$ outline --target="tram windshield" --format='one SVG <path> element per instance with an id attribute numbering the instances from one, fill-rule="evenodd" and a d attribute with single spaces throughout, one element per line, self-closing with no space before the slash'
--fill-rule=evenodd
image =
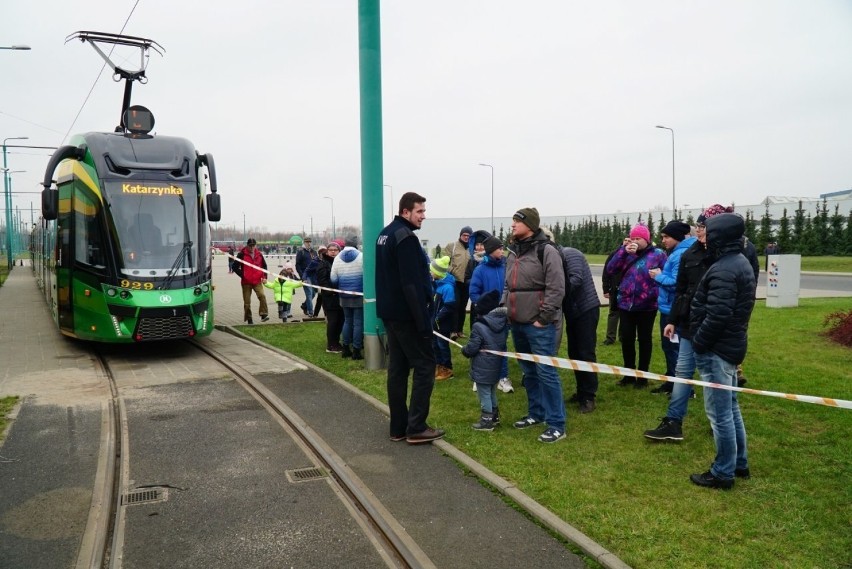
<path id="1" fill-rule="evenodd" d="M 181 184 L 157 181 L 109 182 L 105 184 L 111 215 L 117 235 L 122 257 L 120 271 L 127 276 L 138 277 L 177 277 L 194 273 L 198 270 L 198 209 L 196 203 L 197 190 L 193 184 Z"/>

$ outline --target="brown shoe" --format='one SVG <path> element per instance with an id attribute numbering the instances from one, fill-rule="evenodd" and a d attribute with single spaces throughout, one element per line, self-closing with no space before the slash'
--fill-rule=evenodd
<path id="1" fill-rule="evenodd" d="M 428 443 L 440 439 L 444 436 L 445 432 L 444 430 L 427 427 L 427 429 L 419 433 L 407 436 L 406 439 L 409 444 L 419 444 Z"/>
<path id="2" fill-rule="evenodd" d="M 440 365 L 436 367 L 435 381 L 445 381 L 450 379 L 454 377 L 453 370 L 444 366 Z"/>

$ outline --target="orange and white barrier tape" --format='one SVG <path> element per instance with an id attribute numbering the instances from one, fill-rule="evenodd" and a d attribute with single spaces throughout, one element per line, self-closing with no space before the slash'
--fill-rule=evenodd
<path id="1" fill-rule="evenodd" d="M 293 279 L 285 276 L 285 280 L 290 280 L 298 282 L 302 282 L 303 286 L 321 290 L 323 290 L 345 294 L 353 296 L 364 296 L 364 292 L 348 291 L 306 283 L 297 279 Z M 229 254 L 226 254 L 229 258 L 267 274 L 267 275 L 272 278 L 267 280 L 273 280 L 283 276 L 267 270 Z M 375 302 L 375 299 L 365 299 L 364 302 Z"/>
<path id="2" fill-rule="evenodd" d="M 584 361 L 514 352 L 503 352 L 485 349 L 481 351 L 497 355 L 565 369 L 611 374 L 617 376 L 627 376 L 660 381 L 666 381 L 745 393 L 761 395 L 839 408 L 852 409 L 852 401 L 840 399 L 768 391 L 725 385 L 697 380 L 674 377 L 622 367 Z M 434 331 L 435 335 L 459 347 L 464 346 Z"/>

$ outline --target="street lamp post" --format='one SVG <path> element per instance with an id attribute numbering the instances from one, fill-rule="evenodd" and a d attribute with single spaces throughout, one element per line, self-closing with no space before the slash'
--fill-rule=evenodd
<path id="1" fill-rule="evenodd" d="M 9 172 L 7 162 L 7 147 L 6 142 L 9 140 L 28 140 L 28 137 L 9 137 L 4 139 L 2 147 L 3 163 L 4 194 L 6 210 L 5 214 L 6 224 L 6 240 L 7 262 L 7 267 L 10 271 L 13 265 L 12 249 L 11 228 L 12 224 L 11 217 L 11 195 L 9 185 Z"/>
<path id="2" fill-rule="evenodd" d="M 492 234 L 496 233 L 495 232 L 494 221 L 494 169 L 492 165 L 483 163 L 479 163 L 479 165 L 485 167 L 489 167 L 491 171 L 491 224 Z"/>
<path id="3" fill-rule="evenodd" d="M 673 219 L 676 214 L 675 184 L 675 152 L 674 133 L 674 129 L 661 125 L 657 125 L 656 128 L 668 130 L 671 132 L 672 142 L 672 201 Z"/>
<path id="4" fill-rule="evenodd" d="M 324 196 L 324 199 L 329 199 L 331 203 L 332 228 L 332 239 L 336 239 L 335 217 L 334 214 L 334 202 L 333 198 L 328 196 Z"/>

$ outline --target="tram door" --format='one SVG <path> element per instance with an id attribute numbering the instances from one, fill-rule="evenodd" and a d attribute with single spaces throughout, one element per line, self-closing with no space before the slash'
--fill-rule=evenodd
<path id="1" fill-rule="evenodd" d="M 71 199 L 71 183 L 59 184 L 59 205 L 57 221 L 56 246 L 56 275 L 55 286 L 58 324 L 61 330 L 73 331 L 74 327 L 72 296 L 71 268 L 74 261 L 71 251 L 72 228 L 74 223 Z"/>

